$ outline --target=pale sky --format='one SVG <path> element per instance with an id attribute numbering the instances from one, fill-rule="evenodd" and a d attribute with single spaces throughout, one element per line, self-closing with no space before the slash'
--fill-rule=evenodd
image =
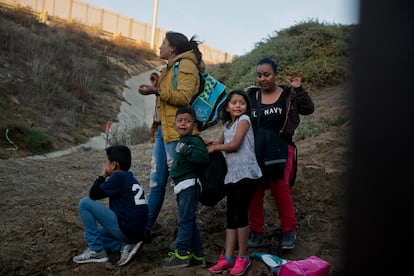
<path id="1" fill-rule="evenodd" d="M 158 0 L 158 13 L 156 19 L 156 26 L 166 31 L 174 31 L 184 33 L 188 38 L 195 34 L 206 45 L 233 55 L 243 55 L 253 50 L 256 43 L 274 35 L 278 31 L 309 20 L 317 20 L 321 23 L 340 24 L 357 24 L 359 20 L 359 0 L 258 0 L 254 1 L 248 0 Z M 155 0 L 82 0 L 93 5 L 137 20 L 152 25 Z"/>

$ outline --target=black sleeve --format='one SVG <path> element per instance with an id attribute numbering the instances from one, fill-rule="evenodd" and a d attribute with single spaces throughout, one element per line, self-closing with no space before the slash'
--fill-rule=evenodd
<path id="1" fill-rule="evenodd" d="M 295 94 L 299 94 L 299 95 L 306 92 L 306 90 L 301 86 L 294 88 L 292 86 L 293 90 L 297 93 Z"/>
<path id="2" fill-rule="evenodd" d="M 308 115 L 313 113 L 314 111 L 314 104 L 308 92 L 301 86 L 293 89 L 296 93 L 294 101 L 297 103 L 297 107 L 299 114 L 304 115 Z"/>
<path id="3" fill-rule="evenodd" d="M 101 189 L 100 185 L 104 183 L 105 182 L 105 178 L 103 176 L 99 176 L 95 181 L 91 188 L 90 189 L 89 197 L 94 200 L 97 200 L 102 199 L 108 197 L 108 195 Z"/>

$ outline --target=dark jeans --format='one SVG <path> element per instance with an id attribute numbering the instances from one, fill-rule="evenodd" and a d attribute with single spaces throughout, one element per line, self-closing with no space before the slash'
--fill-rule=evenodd
<path id="1" fill-rule="evenodd" d="M 196 223 L 196 213 L 199 200 L 200 190 L 200 186 L 197 184 L 186 189 L 181 191 L 176 197 L 178 206 L 178 234 L 176 240 L 176 251 L 177 249 L 181 256 L 185 251 L 191 252 L 202 253 L 204 250 L 200 235 L 200 233 Z"/>

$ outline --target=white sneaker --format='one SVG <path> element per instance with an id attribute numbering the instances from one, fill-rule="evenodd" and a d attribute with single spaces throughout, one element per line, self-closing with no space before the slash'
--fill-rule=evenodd
<path id="1" fill-rule="evenodd" d="M 93 262 L 100 263 L 109 261 L 109 259 L 107 256 L 106 250 L 105 249 L 97 252 L 97 251 L 92 250 L 89 248 L 87 248 L 83 253 L 77 256 L 73 257 L 73 261 L 77 263 L 89 263 Z"/>
<path id="2" fill-rule="evenodd" d="M 117 264 L 120 266 L 124 265 L 129 262 L 136 253 L 141 249 L 143 245 L 143 241 L 140 241 L 140 242 L 132 244 L 124 244 L 121 249 L 120 254 L 121 252 L 121 256 Z"/>

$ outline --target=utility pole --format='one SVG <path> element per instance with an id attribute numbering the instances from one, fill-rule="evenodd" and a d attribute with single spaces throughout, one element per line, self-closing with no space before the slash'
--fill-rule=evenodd
<path id="1" fill-rule="evenodd" d="M 153 15 L 152 28 L 151 39 L 151 43 L 150 45 L 151 49 L 154 49 L 156 28 L 157 23 L 158 5 L 158 0 L 154 0 L 154 6 Z"/>

